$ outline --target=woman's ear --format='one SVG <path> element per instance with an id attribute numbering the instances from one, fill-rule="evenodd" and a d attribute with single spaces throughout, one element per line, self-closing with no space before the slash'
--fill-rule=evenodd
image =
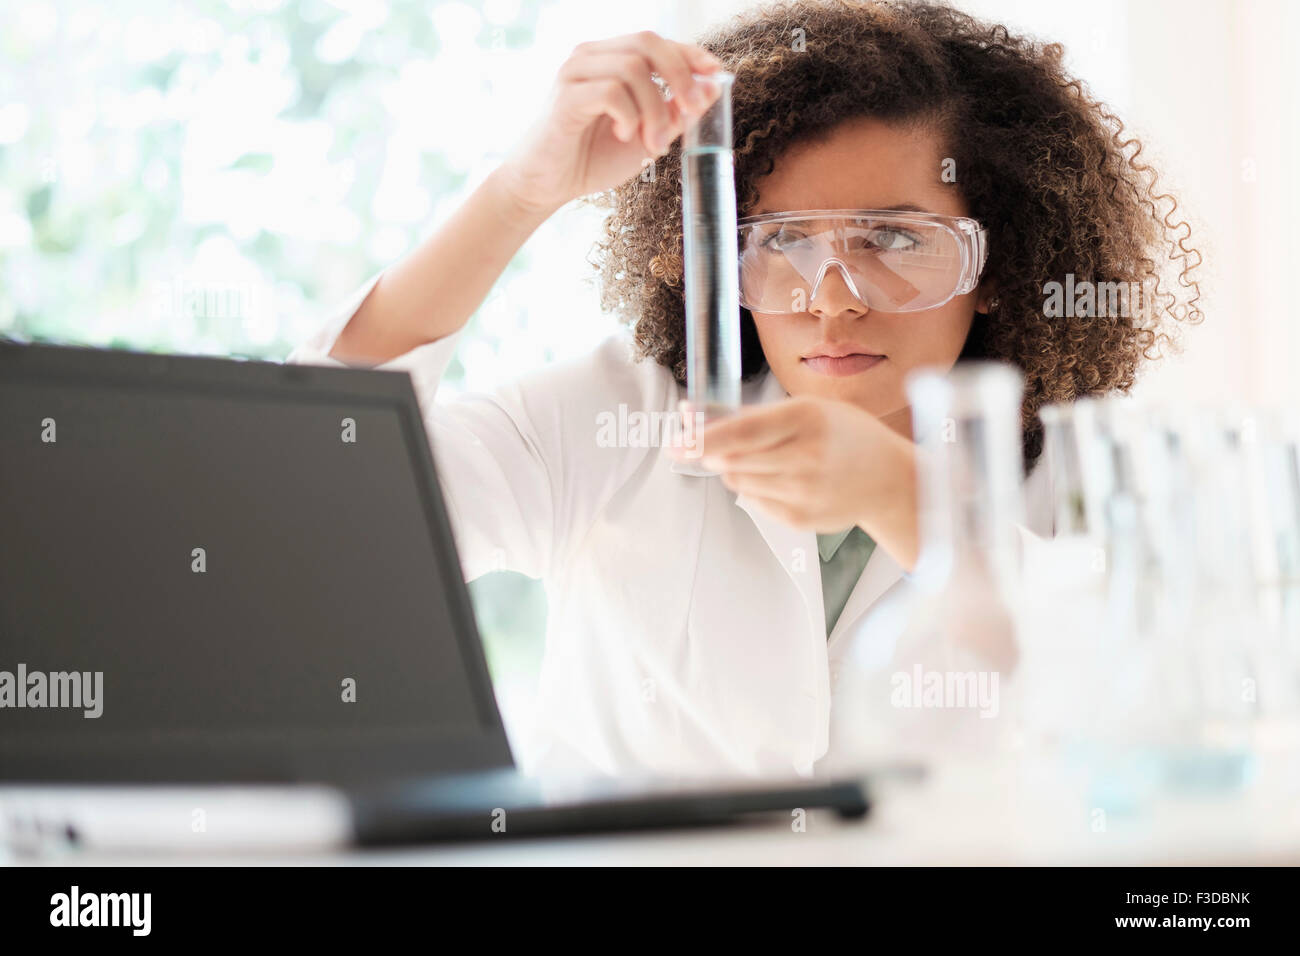
<path id="1" fill-rule="evenodd" d="M 977 288 L 976 311 L 988 315 L 996 305 L 997 299 L 996 283 L 989 279 L 981 282 Z"/>

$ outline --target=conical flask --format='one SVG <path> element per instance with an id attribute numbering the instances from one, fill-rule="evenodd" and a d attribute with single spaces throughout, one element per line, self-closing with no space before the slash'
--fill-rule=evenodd
<path id="1" fill-rule="evenodd" d="M 888 759 L 924 759 L 1002 744 L 1014 729 L 1002 688 L 1018 660 L 1014 608 L 1020 541 L 1016 525 L 1023 521 L 1023 465 L 1020 410 L 1023 387 L 1020 372 L 999 362 L 961 363 L 950 371 L 921 370 L 906 380 L 917 450 L 920 551 L 914 572 L 850 634 L 833 709 L 828 765 L 848 770 Z"/>

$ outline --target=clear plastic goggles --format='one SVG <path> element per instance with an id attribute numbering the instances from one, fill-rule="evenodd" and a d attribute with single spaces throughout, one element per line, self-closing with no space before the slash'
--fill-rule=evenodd
<path id="1" fill-rule="evenodd" d="M 894 314 L 932 309 L 976 288 L 987 258 L 987 231 L 974 219 L 919 212 L 841 209 L 782 212 L 742 218 L 738 221 L 740 305 L 756 312 L 793 314 L 807 311 L 831 270 L 836 269 L 851 293 L 869 309 Z"/>

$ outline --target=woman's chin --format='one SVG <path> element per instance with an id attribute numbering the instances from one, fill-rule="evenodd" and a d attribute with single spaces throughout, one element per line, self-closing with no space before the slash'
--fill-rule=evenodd
<path id="1" fill-rule="evenodd" d="M 798 376 L 793 388 L 788 389 L 791 395 L 807 395 L 847 402 L 881 418 L 906 407 L 906 401 L 900 389 L 884 387 L 880 381 L 868 381 L 866 376 L 825 376 L 813 373 L 804 372 Z"/>

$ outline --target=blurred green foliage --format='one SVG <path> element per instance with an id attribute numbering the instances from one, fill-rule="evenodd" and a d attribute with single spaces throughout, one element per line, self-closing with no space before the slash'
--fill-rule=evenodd
<path id="1" fill-rule="evenodd" d="M 473 0 L 451 3 L 401 0 L 27 0 L 0 4 L 0 337 L 175 352 L 281 359 L 316 326 L 321 313 L 415 243 L 430 222 L 436 200 L 465 185 L 481 130 L 448 128 L 439 114 L 453 102 L 489 128 L 493 121 L 491 71 L 464 68 L 486 54 L 527 47 L 544 0 Z M 536 672 L 546 603 L 540 586 L 517 575 L 496 574 L 471 585 L 494 676 L 516 683 Z M 476 315 L 470 337 L 494 353 L 520 320 L 483 330 Z M 528 257 L 521 254 L 506 275 L 528 270 Z M 453 383 L 464 376 L 458 361 L 448 374 Z"/>
<path id="2" fill-rule="evenodd" d="M 315 315 L 412 245 L 428 225 L 431 201 L 461 188 L 470 170 L 441 153 L 435 135 L 409 130 L 412 100 L 420 96 L 418 67 L 440 63 L 450 42 L 508 49 L 528 45 L 541 1 L 438 3 L 416 0 L 103 0 L 31 0 L 0 6 L 0 335 L 25 339 L 256 357 L 282 357 L 301 339 Z M 436 126 L 437 99 L 453 91 L 423 89 L 427 126 Z M 439 29 L 439 16 L 458 31 L 454 42 Z"/>

